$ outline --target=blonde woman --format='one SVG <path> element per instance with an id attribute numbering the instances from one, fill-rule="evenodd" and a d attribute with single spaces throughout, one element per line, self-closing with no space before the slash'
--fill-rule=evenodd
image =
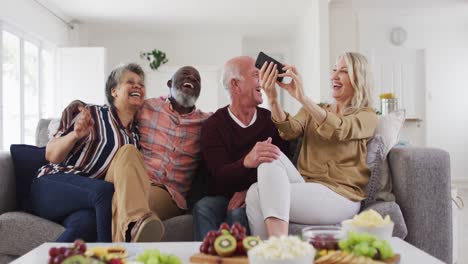
<path id="1" fill-rule="evenodd" d="M 371 107 L 371 76 L 366 58 L 359 53 L 346 53 L 339 57 L 331 75 L 333 103 L 328 105 L 320 105 L 311 98 L 305 95 L 301 78 L 294 66 L 287 65 L 283 68 L 286 72 L 279 75 L 275 64 L 265 64 L 260 71 L 261 85 L 267 95 L 272 114 L 272 118 L 282 138 L 288 140 L 303 137 L 302 144 L 296 169 L 285 155 L 270 163 L 263 163 L 258 168 L 258 182 L 250 187 L 246 201 L 250 229 L 254 235 L 260 235 L 263 239 L 272 236 L 288 235 L 288 222 L 307 224 L 335 224 L 356 214 L 360 209 L 360 201 L 365 198 L 364 188 L 371 173 L 366 164 L 366 143 L 372 137 L 378 121 L 377 115 Z M 303 106 L 294 117 L 282 110 L 279 104 L 275 84 L 285 90 Z M 279 76 L 292 78 L 290 83 L 282 83 L 275 80 Z"/>

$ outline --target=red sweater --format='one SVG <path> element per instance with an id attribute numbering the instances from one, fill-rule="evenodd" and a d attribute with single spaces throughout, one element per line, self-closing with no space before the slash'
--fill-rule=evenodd
<path id="1" fill-rule="evenodd" d="M 209 178 L 209 195 L 220 195 L 229 198 L 236 192 L 247 190 L 251 185 L 257 181 L 257 169 L 244 168 L 243 161 L 246 156 L 258 141 L 263 141 L 270 137 L 272 138 L 272 143 L 278 146 L 284 154 L 289 155 L 288 142 L 281 139 L 276 128 L 271 119 L 271 112 L 266 109 L 257 107 L 257 117 L 255 123 L 246 128 L 240 127 L 230 116 L 226 106 L 217 110 L 212 116 L 207 119 L 203 125 L 201 133 L 201 150 L 205 164 L 210 174 Z"/>

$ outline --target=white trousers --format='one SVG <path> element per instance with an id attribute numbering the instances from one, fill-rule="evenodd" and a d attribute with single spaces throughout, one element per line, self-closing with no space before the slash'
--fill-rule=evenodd
<path id="1" fill-rule="evenodd" d="M 270 163 L 263 163 L 258 168 L 258 182 L 252 185 L 247 192 L 246 203 L 247 207 L 246 210 L 249 222 L 251 233 L 259 236 L 263 239 L 267 239 L 268 237 L 264 220 L 269 217 L 274 217 L 289 222 L 314 225 L 327 224 L 336 224 L 357 214 L 360 209 L 360 202 L 354 202 L 340 195 L 323 185 L 316 183 L 306 183 L 303 178 L 288 158 L 282 152 L 280 158 Z"/>

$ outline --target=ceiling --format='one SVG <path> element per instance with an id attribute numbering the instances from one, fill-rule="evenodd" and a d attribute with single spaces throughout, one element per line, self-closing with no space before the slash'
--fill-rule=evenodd
<path id="1" fill-rule="evenodd" d="M 163 31 L 180 30 L 188 30 L 193 31 L 194 29 L 207 30 L 243 31 L 255 33 L 262 32 L 276 33 L 283 32 L 290 32 L 301 18 L 305 6 L 309 0 L 291 0 L 287 1 L 281 0 L 134 0 L 130 1 L 126 0 L 35 0 L 46 6 L 68 21 L 76 20 L 83 24 L 97 26 L 111 26 L 115 28 L 128 28 L 137 26 L 139 30 Z"/>

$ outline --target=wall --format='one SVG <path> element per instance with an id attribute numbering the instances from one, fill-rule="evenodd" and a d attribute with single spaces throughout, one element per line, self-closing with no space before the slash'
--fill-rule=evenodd
<path id="1" fill-rule="evenodd" d="M 193 65 L 206 73 L 201 72 L 203 83 L 203 76 L 211 86 L 202 88 L 202 96 L 218 101 L 219 107 L 230 103 L 226 93 L 221 87 L 219 80 L 224 62 L 233 57 L 241 55 L 246 55 L 254 57 L 262 50 L 273 56 L 280 56 L 283 61 L 291 63 L 292 59 L 291 48 L 292 42 L 290 38 L 278 36 L 245 36 L 239 33 L 213 32 L 205 32 L 197 34 L 197 32 L 181 33 L 177 34 L 122 30 L 118 30 L 106 27 L 91 25 L 80 25 L 80 46 L 96 46 L 105 47 L 107 51 L 107 66 L 111 68 L 121 62 L 135 61 L 142 64 L 149 75 L 147 80 L 148 96 L 167 94 L 167 88 L 163 79 L 170 75 L 169 71 L 174 71 L 177 67 L 185 65 Z M 148 51 L 154 48 L 165 51 L 169 58 L 169 62 L 160 68 L 159 72 L 154 72 L 149 69 L 146 62 L 139 58 L 139 52 Z M 206 104 L 206 109 L 212 109 L 216 104 Z M 218 85 L 218 90 L 214 91 L 211 88 L 214 84 Z M 202 98 L 201 98 L 199 108 L 204 107 Z M 154 93 L 153 89 L 159 89 Z"/>
<path id="2" fill-rule="evenodd" d="M 324 5 L 325 0 L 309 1 L 303 9 L 303 13 L 301 21 L 295 31 L 293 42 L 292 57 L 292 62 L 297 68 L 302 77 L 305 93 L 317 102 L 320 101 L 321 88 L 323 80 L 322 74 L 328 71 L 328 53 L 321 55 L 322 49 L 329 50 L 324 46 L 328 46 L 328 33 L 323 33 L 323 31 L 328 31 L 328 18 L 322 13 L 328 13 L 328 5 Z M 290 96 L 286 94 L 284 102 L 285 109 L 294 115 L 300 108 L 300 104 Z M 326 37 L 326 39 L 321 39 L 321 37 Z"/>
<path id="3" fill-rule="evenodd" d="M 43 8 L 33 1 L 23 0 L 7 1 L 9 0 L 2 0 L 0 3 L 0 19 L 26 33 L 30 34 L 39 39 L 47 41 L 59 46 L 68 44 L 68 35 L 69 31 L 66 25 L 59 20 Z"/>
<path id="4" fill-rule="evenodd" d="M 341 50 L 357 50 L 367 55 L 375 48 L 381 49 L 394 48 L 389 41 L 389 35 L 393 27 L 400 26 L 406 29 L 408 38 L 401 48 L 412 49 L 423 49 L 425 53 L 425 94 L 421 95 L 421 99 L 425 105 L 425 112 L 422 123 L 406 123 L 403 132 L 408 139 L 417 145 L 440 148 L 448 151 L 451 156 L 451 163 L 452 179 L 467 179 L 468 164 L 466 160 L 466 147 L 468 143 L 464 139 L 468 133 L 468 119 L 460 113 L 468 113 L 468 105 L 465 100 L 468 80 L 467 69 L 464 65 L 468 59 L 467 49 L 468 45 L 468 4 L 452 6 L 447 2 L 446 6 L 435 9 L 430 7 L 408 8 L 366 8 L 357 4 L 339 5 L 332 7 L 331 15 L 332 41 L 331 57 L 335 57 Z M 419 137 L 426 137 L 423 143 Z M 352 34 L 356 34 L 356 38 L 352 38 Z"/>

